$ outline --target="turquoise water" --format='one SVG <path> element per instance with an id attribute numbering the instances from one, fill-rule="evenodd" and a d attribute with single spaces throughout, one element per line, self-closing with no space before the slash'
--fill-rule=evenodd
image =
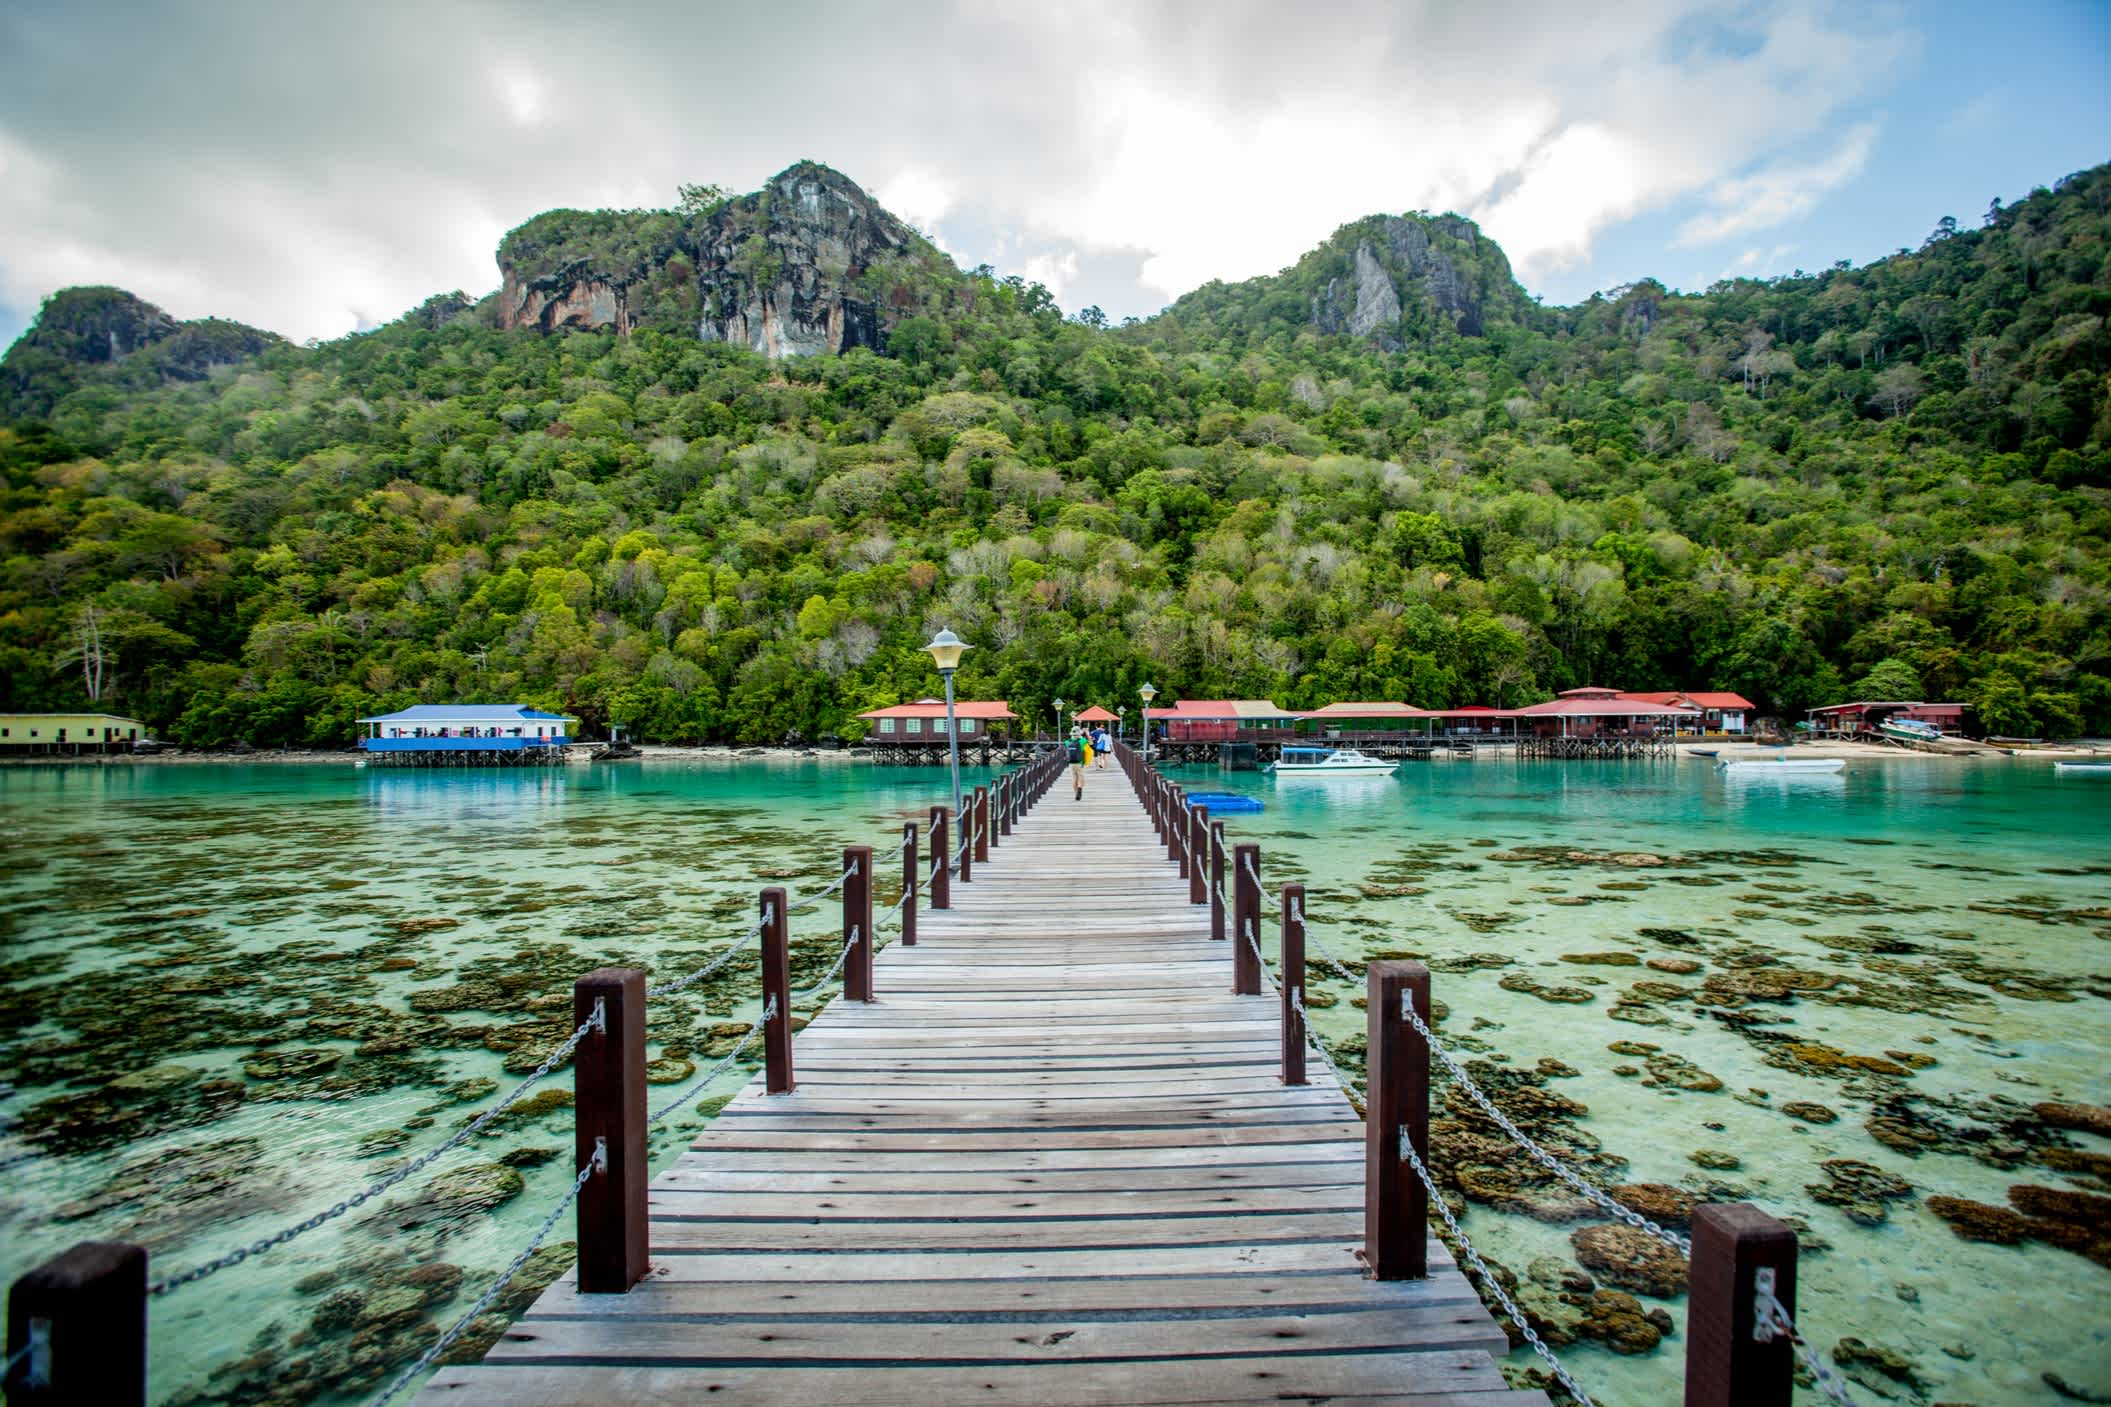
<path id="1" fill-rule="evenodd" d="M 1696 763 L 1566 764 L 1486 760 L 1409 766 L 1396 778 L 1288 781 L 1194 769 L 1183 781 L 1262 796 L 1266 812 L 1230 818 L 1233 835 L 1262 842 L 1265 881 L 1303 880 L 1314 935 L 1345 960 L 1413 952 L 1432 965 L 1445 1035 L 1536 1133 L 1609 1181 L 1754 1202 L 1807 1226 L 1798 1316 L 1822 1349 L 1851 1334 L 1872 1348 L 1846 1353 L 1863 1399 L 1991 1404 L 2054 1401 L 2041 1375 L 2111 1392 L 2110 1273 L 2089 1258 L 2088 1196 L 2106 1193 L 2111 1143 L 2031 1111 L 2042 1102 L 2108 1103 L 2105 940 L 2111 937 L 2111 784 L 2054 779 L 2042 763 L 1852 762 L 1843 776 L 1736 785 Z M 569 980 L 609 962 L 686 972 L 751 922 L 761 884 L 812 894 L 837 873 L 844 843 L 887 844 L 945 793 L 942 773 L 813 759 L 763 763 L 666 763 L 468 776 L 390 774 L 317 766 L 0 769 L 0 948 L 6 1019 L 0 1026 L 0 1274 L 12 1275 L 79 1238 L 143 1239 L 165 1274 L 310 1214 L 442 1139 L 569 1032 Z M 559 1106 L 506 1125 L 402 1188 L 289 1245 L 154 1304 L 153 1389 L 165 1401 L 363 1397 L 466 1307 L 570 1182 L 570 1111 Z M 1474 1242 L 1517 1274 L 1526 1303 L 1576 1337 L 1562 1357 L 1607 1407 L 1677 1400 L 1684 1298 L 1643 1294 L 1675 1330 L 1651 1350 L 1622 1354 L 1655 1334 L 1608 1298 L 1563 1304 L 1555 1271 L 1576 1269 L 1579 1220 L 1454 1123 L 1436 1144 Z M 656 1107 L 730 1047 L 754 1013 L 751 967 L 655 1006 Z M 1944 1196 L 2006 1209 L 2019 1185 L 2034 1215 L 2016 1245 L 1960 1240 L 1927 1204 Z M 1315 982 L 1317 1026 L 1354 1067 L 1363 1019 L 1351 983 Z M 828 909 L 794 921 L 802 969 L 818 978 L 835 950 Z M 731 1074 L 653 1144 L 663 1165 L 740 1076 Z M 1648 1281 L 1615 1268 L 1598 1288 Z"/>

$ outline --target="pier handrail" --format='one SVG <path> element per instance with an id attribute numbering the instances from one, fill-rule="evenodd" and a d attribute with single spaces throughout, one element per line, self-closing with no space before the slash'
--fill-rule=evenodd
<path id="1" fill-rule="evenodd" d="M 599 969 L 574 983 L 575 1028 L 511 1091 L 432 1149 L 321 1212 L 164 1279 L 149 1283 L 145 1248 L 118 1243 L 82 1242 L 19 1277 L 10 1290 L 10 1308 L 32 1305 L 21 1344 L 9 1343 L 0 1368 L 0 1387 L 12 1387 L 19 1370 L 25 1387 L 50 1391 L 55 1399 L 144 1404 L 148 1303 L 288 1243 L 401 1185 L 486 1129 L 557 1068 L 575 1057 L 574 1124 L 581 1160 L 574 1179 L 521 1250 L 461 1317 L 380 1392 L 371 1407 L 382 1407 L 454 1344 L 515 1277 L 569 1209 L 579 1205 L 580 1292 L 625 1292 L 645 1274 L 645 1129 L 678 1113 L 763 1039 L 766 1086 L 772 1094 L 790 1091 L 791 1004 L 818 996 L 843 976 L 848 999 L 872 1001 L 870 960 L 877 934 L 872 908 L 873 849 L 853 846 L 832 883 L 794 908 L 781 888 L 763 890 L 759 922 L 694 971 L 649 988 L 638 969 Z M 646 999 L 676 995 L 728 967 L 759 938 L 762 946 L 763 1008 L 732 1049 L 665 1106 L 645 1113 Z M 1009 818 L 1045 794 L 1060 770 L 1053 754 L 1043 753 L 1003 775 L 996 790 L 1002 820 L 993 820 L 991 788 L 978 786 L 960 821 L 959 878 L 969 881 L 971 864 L 1009 828 Z M 842 892 L 845 940 L 825 976 L 802 990 L 788 990 L 789 918 Z M 885 911 L 899 916 L 904 943 L 914 943 L 914 902 L 919 886 L 916 828 L 912 822 L 894 853 L 906 856 L 903 894 Z M 930 885 L 936 907 L 945 863 L 934 848 Z"/>
<path id="2" fill-rule="evenodd" d="M 1190 902 L 1212 908 L 1212 938 L 1223 938 L 1223 914 L 1232 914 L 1233 992 L 1253 996 L 1264 979 L 1283 1003 L 1283 1082 L 1303 1083 L 1302 1053 L 1310 1048 L 1367 1121 L 1365 1264 L 1380 1279 L 1421 1278 L 1427 1267 L 1421 1229 L 1434 1208 L 1456 1248 L 1522 1336 L 1581 1407 L 1593 1402 L 1491 1271 L 1448 1206 L 1428 1166 L 1428 1065 L 1432 1054 L 1453 1082 L 1521 1152 L 1599 1209 L 1678 1252 L 1690 1265 L 1685 1404 L 1689 1407 L 1717 1407 L 1759 1400 L 1750 1395 L 1754 1383 L 1767 1383 L 1771 1400 L 1788 1401 L 1791 1353 L 1807 1367 L 1817 1387 L 1841 1407 L 1859 1407 L 1838 1375 L 1822 1362 L 1791 1314 L 1796 1246 L 1793 1229 L 1747 1204 L 1703 1204 L 1694 1211 L 1695 1237 L 1682 1236 L 1625 1205 L 1533 1140 L 1491 1100 L 1431 1028 L 1429 969 L 1414 961 L 1373 961 L 1361 977 L 1308 931 L 1303 885 L 1289 884 L 1272 896 L 1261 882 L 1258 845 L 1226 843 L 1224 829 L 1125 744 L 1117 744 L 1117 758 L 1189 884 Z M 1344 981 L 1366 984 L 1371 1079 L 1361 1085 L 1348 1076 L 1308 1022 L 1301 980 L 1309 940 L 1323 965 Z M 1271 971 L 1258 937 L 1264 898 L 1279 911 L 1285 957 L 1282 981 Z M 1204 883 L 1195 851 L 1205 833 L 1213 875 Z M 1389 1196 L 1400 1187 L 1393 1167 L 1413 1172 L 1412 1197 Z M 1231 893 L 1225 891 L 1223 871 L 1227 851 L 1233 856 Z"/>

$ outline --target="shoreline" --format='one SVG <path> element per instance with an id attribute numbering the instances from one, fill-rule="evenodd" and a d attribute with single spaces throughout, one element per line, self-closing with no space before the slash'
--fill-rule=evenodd
<path id="1" fill-rule="evenodd" d="M 2011 750 L 1976 743 L 1955 753 L 1938 753 L 1861 741 L 1840 739 L 1790 744 L 1788 748 L 1796 757 L 1891 763 L 1977 761 L 2020 762 L 2111 758 L 2111 741 L 2087 739 L 2064 745 Z M 0 756 L 0 766 L 107 766 L 356 765 L 367 757 L 359 749 L 328 750 L 259 750 L 242 754 L 212 751 L 173 751 L 147 755 L 107 754 Z M 639 744 L 637 756 L 613 760 L 645 763 L 679 761 L 719 762 L 814 760 L 841 763 L 869 761 L 862 750 L 764 746 Z M 1785 751 L 1782 745 L 1717 739 L 1706 743 L 1680 743 L 1679 757 L 1711 751 L 1724 760 L 1774 757 Z M 590 751 L 601 744 L 575 743 L 562 766 L 591 765 Z"/>

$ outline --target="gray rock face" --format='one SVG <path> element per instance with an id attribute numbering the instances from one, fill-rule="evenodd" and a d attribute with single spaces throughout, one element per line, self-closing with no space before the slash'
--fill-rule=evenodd
<path id="1" fill-rule="evenodd" d="M 1391 328 L 1401 316 L 1401 307 L 1392 280 L 1366 241 L 1359 244 L 1355 254 L 1355 268 L 1357 287 L 1355 307 L 1348 324 L 1350 335 L 1365 336 L 1377 330 Z"/>
<path id="2" fill-rule="evenodd" d="M 846 176 L 818 164 L 804 162 L 774 177 L 763 189 L 689 220 L 667 212 L 552 212 L 511 235 L 499 254 L 504 277 L 498 311 L 501 327 L 611 329 L 626 335 L 637 326 L 685 327 L 702 340 L 742 345 L 772 358 L 884 346 L 887 317 L 859 285 L 871 265 L 914 250 L 917 238 Z"/>

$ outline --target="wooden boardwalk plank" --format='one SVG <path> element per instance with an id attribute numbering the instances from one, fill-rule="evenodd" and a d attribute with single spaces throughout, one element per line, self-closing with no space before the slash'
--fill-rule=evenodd
<path id="1" fill-rule="evenodd" d="M 830 1002 L 795 1040 L 796 1092 L 771 1098 L 757 1076 L 650 1189 L 651 1276 L 625 1296 L 581 1295 L 569 1276 L 549 1288 L 478 1365 L 444 1368 L 425 1389 L 428 1403 L 867 1404 L 1260 1404 L 1291 1400 L 1454 1407 L 1544 1407 L 1544 1395 L 1510 1391 L 1494 1363 L 1507 1341 L 1440 1244 L 1431 1242 L 1428 1280 L 1379 1284 L 1362 1277 L 1363 1125 L 1324 1069 L 1299 1088 L 1280 1084 L 1276 1001 L 1231 995 L 1231 954 L 1187 896 L 1120 772 L 1094 773 L 1081 803 L 1060 785 L 955 893 L 953 909 L 919 913 L 919 946 L 878 952 L 875 1003 Z M 827 912 L 801 916 L 795 939 L 830 931 Z"/>

